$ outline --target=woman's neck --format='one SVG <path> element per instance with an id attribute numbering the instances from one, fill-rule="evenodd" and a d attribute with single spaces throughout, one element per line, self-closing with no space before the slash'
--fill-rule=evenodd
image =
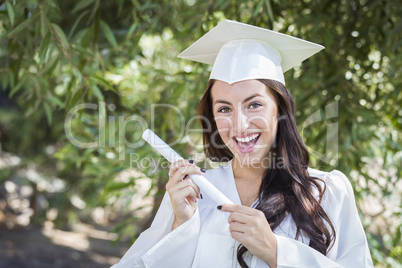
<path id="1" fill-rule="evenodd" d="M 234 177 L 237 179 L 245 180 L 250 181 L 261 181 L 265 171 L 267 167 L 267 165 L 260 162 L 255 163 L 255 162 L 250 163 L 250 161 L 246 161 L 238 160 L 235 156 L 232 160 L 232 166 Z"/>

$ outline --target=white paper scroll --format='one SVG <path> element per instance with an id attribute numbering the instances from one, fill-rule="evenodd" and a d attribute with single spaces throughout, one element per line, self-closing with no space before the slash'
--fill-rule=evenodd
<path id="1" fill-rule="evenodd" d="M 163 156 L 171 163 L 175 162 L 179 160 L 184 159 L 173 150 L 173 149 L 157 136 L 154 132 L 147 128 L 143 133 L 142 138 L 146 141 L 156 150 Z M 204 177 L 197 174 L 193 174 L 189 176 L 197 185 L 201 190 L 201 191 L 207 195 L 219 205 L 226 204 L 232 204 L 233 202 L 229 199 Z"/>

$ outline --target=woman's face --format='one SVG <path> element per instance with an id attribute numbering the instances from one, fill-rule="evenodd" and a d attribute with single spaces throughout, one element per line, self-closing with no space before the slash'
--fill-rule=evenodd
<path id="1" fill-rule="evenodd" d="M 214 84 L 211 91 L 212 97 L 213 113 L 216 123 L 218 131 L 223 141 L 233 154 L 235 159 L 239 160 L 246 165 L 251 165 L 259 163 L 267 156 L 275 141 L 277 130 L 278 111 L 276 102 L 274 97 L 270 90 L 262 83 L 256 80 L 247 80 L 238 82 L 231 85 L 225 82 L 217 80 Z"/>

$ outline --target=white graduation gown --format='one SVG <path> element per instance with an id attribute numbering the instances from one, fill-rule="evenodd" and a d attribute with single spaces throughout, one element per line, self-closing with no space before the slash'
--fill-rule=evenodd
<path id="1" fill-rule="evenodd" d="M 192 218 L 171 232 L 174 215 L 168 194 L 165 194 L 160 207 L 150 228 L 143 232 L 119 262 L 111 268 L 118 268 L 150 267 L 161 268 L 225 268 L 240 267 L 237 261 L 237 250 L 239 243 L 230 236 L 228 220 L 229 213 L 217 210 L 217 204 L 204 193 L 203 199 L 199 200 L 198 207 Z M 295 241 L 296 225 L 289 214 L 274 232 L 277 239 L 277 261 L 278 267 L 323 267 L 327 268 L 338 267 L 353 267 L 360 268 L 373 266 L 366 238 L 357 210 L 351 184 L 344 174 L 336 170 L 329 173 L 316 170 L 309 169 L 309 175 L 325 180 L 327 188 L 322 201 L 322 206 L 331 220 L 336 232 L 336 242 L 326 256 L 308 246 L 310 240 L 303 234 Z M 235 183 L 231 163 L 229 162 L 224 166 L 206 171 L 205 177 L 233 202 L 237 204 L 241 204 Z M 247 252 L 245 256 L 246 263 L 252 268 L 270 267 L 267 263 Z"/>

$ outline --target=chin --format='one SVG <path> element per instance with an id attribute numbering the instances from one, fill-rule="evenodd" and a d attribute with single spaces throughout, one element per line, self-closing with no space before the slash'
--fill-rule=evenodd
<path id="1" fill-rule="evenodd" d="M 237 161 L 243 166 L 256 166 L 254 167 L 260 166 L 260 165 L 266 157 L 267 153 L 258 152 L 254 151 L 253 153 L 247 153 L 245 154 L 237 151 L 233 152 L 232 150 L 233 156 L 234 159 L 235 157 Z"/>

